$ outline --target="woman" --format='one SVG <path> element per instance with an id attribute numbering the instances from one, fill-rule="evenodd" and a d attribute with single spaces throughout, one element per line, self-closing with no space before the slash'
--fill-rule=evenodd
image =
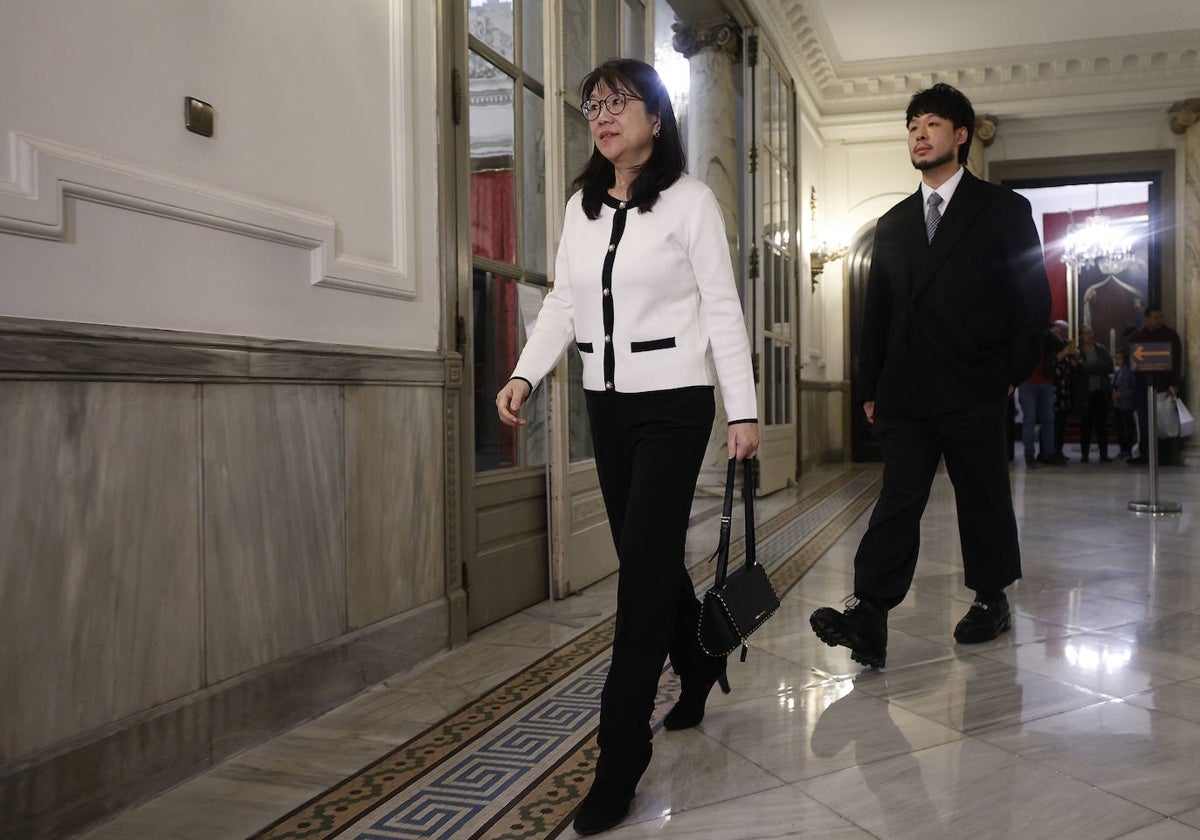
<path id="1" fill-rule="evenodd" d="M 1092 433 L 1095 432 L 1100 463 L 1109 462 L 1107 442 L 1110 384 L 1109 377 L 1115 368 L 1107 346 L 1096 342 L 1093 326 L 1085 325 L 1080 330 L 1079 362 L 1076 372 L 1084 397 L 1083 415 L 1080 430 L 1081 452 L 1081 463 L 1089 462 L 1089 452 Z"/>
<path id="2" fill-rule="evenodd" d="M 753 457 L 759 445 L 755 394 L 748 341 L 719 207 L 709 188 L 684 173 L 685 159 L 668 93 L 653 68 L 637 60 L 615 59 L 598 66 L 581 83 L 582 106 L 596 146 L 566 207 L 553 284 L 510 380 L 497 395 L 498 417 L 507 424 L 523 423 L 516 413 L 573 340 L 583 360 L 583 379 L 599 479 L 619 560 L 616 624 L 611 665 L 602 695 L 598 740 L 600 751 L 594 782 L 573 823 L 579 834 L 595 834 L 623 820 L 651 754 L 650 719 L 663 663 L 668 655 L 682 683 L 681 697 L 664 722 L 667 729 L 691 728 L 702 720 L 707 695 L 718 679 L 726 691 L 725 659 L 705 656 L 696 636 L 700 606 L 683 563 L 688 521 L 697 478 L 714 418 L 714 391 L 706 354 L 710 346 L 728 417 L 728 447 L 731 458 Z"/>

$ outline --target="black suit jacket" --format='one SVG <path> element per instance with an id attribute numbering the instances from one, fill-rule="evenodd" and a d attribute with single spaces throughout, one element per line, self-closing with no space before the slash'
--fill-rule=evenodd
<path id="1" fill-rule="evenodd" d="M 932 243 L 926 243 L 923 200 L 920 189 L 887 212 L 878 222 L 867 288 L 856 396 L 859 401 L 875 401 L 879 416 L 931 416 L 1004 399 L 1009 386 L 1021 383 L 1039 361 L 1040 339 L 1050 317 L 1050 294 L 1040 243 L 1027 200 L 1008 189 L 984 182 L 965 172 L 941 220 Z"/>

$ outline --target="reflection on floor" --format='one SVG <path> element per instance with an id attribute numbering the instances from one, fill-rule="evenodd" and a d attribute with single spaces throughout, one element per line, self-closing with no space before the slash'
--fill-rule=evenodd
<path id="1" fill-rule="evenodd" d="M 1182 515 L 1150 518 L 1126 512 L 1127 501 L 1149 496 L 1146 468 L 1074 463 L 1066 467 L 1012 470 L 1026 577 L 1011 590 L 1014 630 L 991 644 L 955 646 L 950 633 L 972 597 L 962 586 L 952 488 L 940 473 L 924 521 L 921 561 L 910 597 L 891 614 L 888 668 L 867 672 L 811 635 L 806 618 L 816 606 L 836 604 L 850 592 L 852 559 L 877 487 L 877 466 L 818 469 L 796 488 L 759 501 L 759 556 L 786 597 L 779 613 L 755 636 L 747 663 L 730 663 L 731 695 L 713 695 L 704 724 L 692 731 L 655 733 L 655 754 L 626 823 L 605 837 L 786 838 L 1052 838 L 1056 840 L 1200 840 L 1200 545 L 1193 522 L 1200 507 L 1200 470 L 1161 470 L 1159 497 L 1183 502 Z M 606 664 L 615 581 L 607 580 L 566 601 L 540 605 L 475 635 L 467 645 L 373 689 L 341 708 L 228 762 L 84 835 L 89 840 L 301 838 L 571 837 L 568 815 L 588 781 L 596 703 Z M 711 570 L 701 562 L 715 543 L 714 499 L 699 498 L 688 552 L 699 582 Z M 661 685 L 659 716 L 668 708 L 679 685 L 668 670 Z"/>

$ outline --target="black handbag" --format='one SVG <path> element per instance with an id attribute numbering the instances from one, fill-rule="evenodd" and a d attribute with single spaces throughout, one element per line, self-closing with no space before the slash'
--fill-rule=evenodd
<path id="1" fill-rule="evenodd" d="M 752 465 L 748 459 L 744 461 L 743 495 L 746 531 L 745 564 L 729 572 L 728 565 L 732 508 L 736 469 L 736 459 L 729 460 L 718 548 L 713 556 L 717 561 L 714 585 L 705 592 L 702 602 L 698 632 L 701 647 L 709 656 L 725 656 L 741 645 L 741 661 L 745 661 L 748 649 L 746 639 L 762 625 L 779 607 L 779 599 L 764 568 L 756 563 L 754 529 Z"/>

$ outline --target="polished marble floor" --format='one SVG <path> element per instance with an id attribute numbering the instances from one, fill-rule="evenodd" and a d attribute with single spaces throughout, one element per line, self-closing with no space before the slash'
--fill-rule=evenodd
<path id="1" fill-rule="evenodd" d="M 866 671 L 812 636 L 806 618 L 815 607 L 839 602 L 850 592 L 852 557 L 868 517 L 850 502 L 874 467 L 819 505 L 810 506 L 773 539 L 801 544 L 819 531 L 833 535 L 754 640 L 748 662 L 730 664 L 731 695 L 714 694 L 702 726 L 685 732 L 656 732 L 654 757 L 626 822 L 607 837 L 778 838 L 981 838 L 1052 838 L 1056 840 L 1200 840 L 1200 469 L 1161 470 L 1158 497 L 1182 502 L 1182 515 L 1155 517 L 1128 513 L 1127 501 L 1148 497 L 1147 470 L 1114 463 L 1025 470 L 1018 456 L 1012 475 L 1026 577 L 1011 589 L 1014 630 L 992 643 L 969 647 L 954 644 L 950 632 L 972 597 L 962 586 L 953 490 L 940 473 L 923 523 L 922 555 L 912 593 L 891 615 L 888 666 Z M 372 689 L 343 707 L 239 756 L 83 835 L 89 840 L 245 840 L 374 762 L 437 730 L 438 724 L 546 661 L 611 618 L 614 582 L 609 579 L 566 601 L 539 605 L 473 636 L 467 645 Z M 371 812 L 336 835 L 345 838 L 574 836 L 561 818 L 549 821 L 542 832 L 511 833 L 502 809 L 450 831 L 435 813 L 421 833 L 400 819 L 393 810 Z M 816 470 L 796 488 L 760 501 L 758 521 L 779 517 L 854 470 L 849 465 Z M 508 778 L 493 797 L 514 799 L 558 777 L 545 769 L 587 746 L 562 740 L 525 778 Z M 597 683 L 604 659 L 582 659 L 538 697 L 547 704 Z M 712 545 L 712 499 L 697 499 L 689 556 L 696 560 Z M 666 705 L 677 686 L 668 671 L 662 686 Z M 595 722 L 580 711 L 581 730 Z"/>

